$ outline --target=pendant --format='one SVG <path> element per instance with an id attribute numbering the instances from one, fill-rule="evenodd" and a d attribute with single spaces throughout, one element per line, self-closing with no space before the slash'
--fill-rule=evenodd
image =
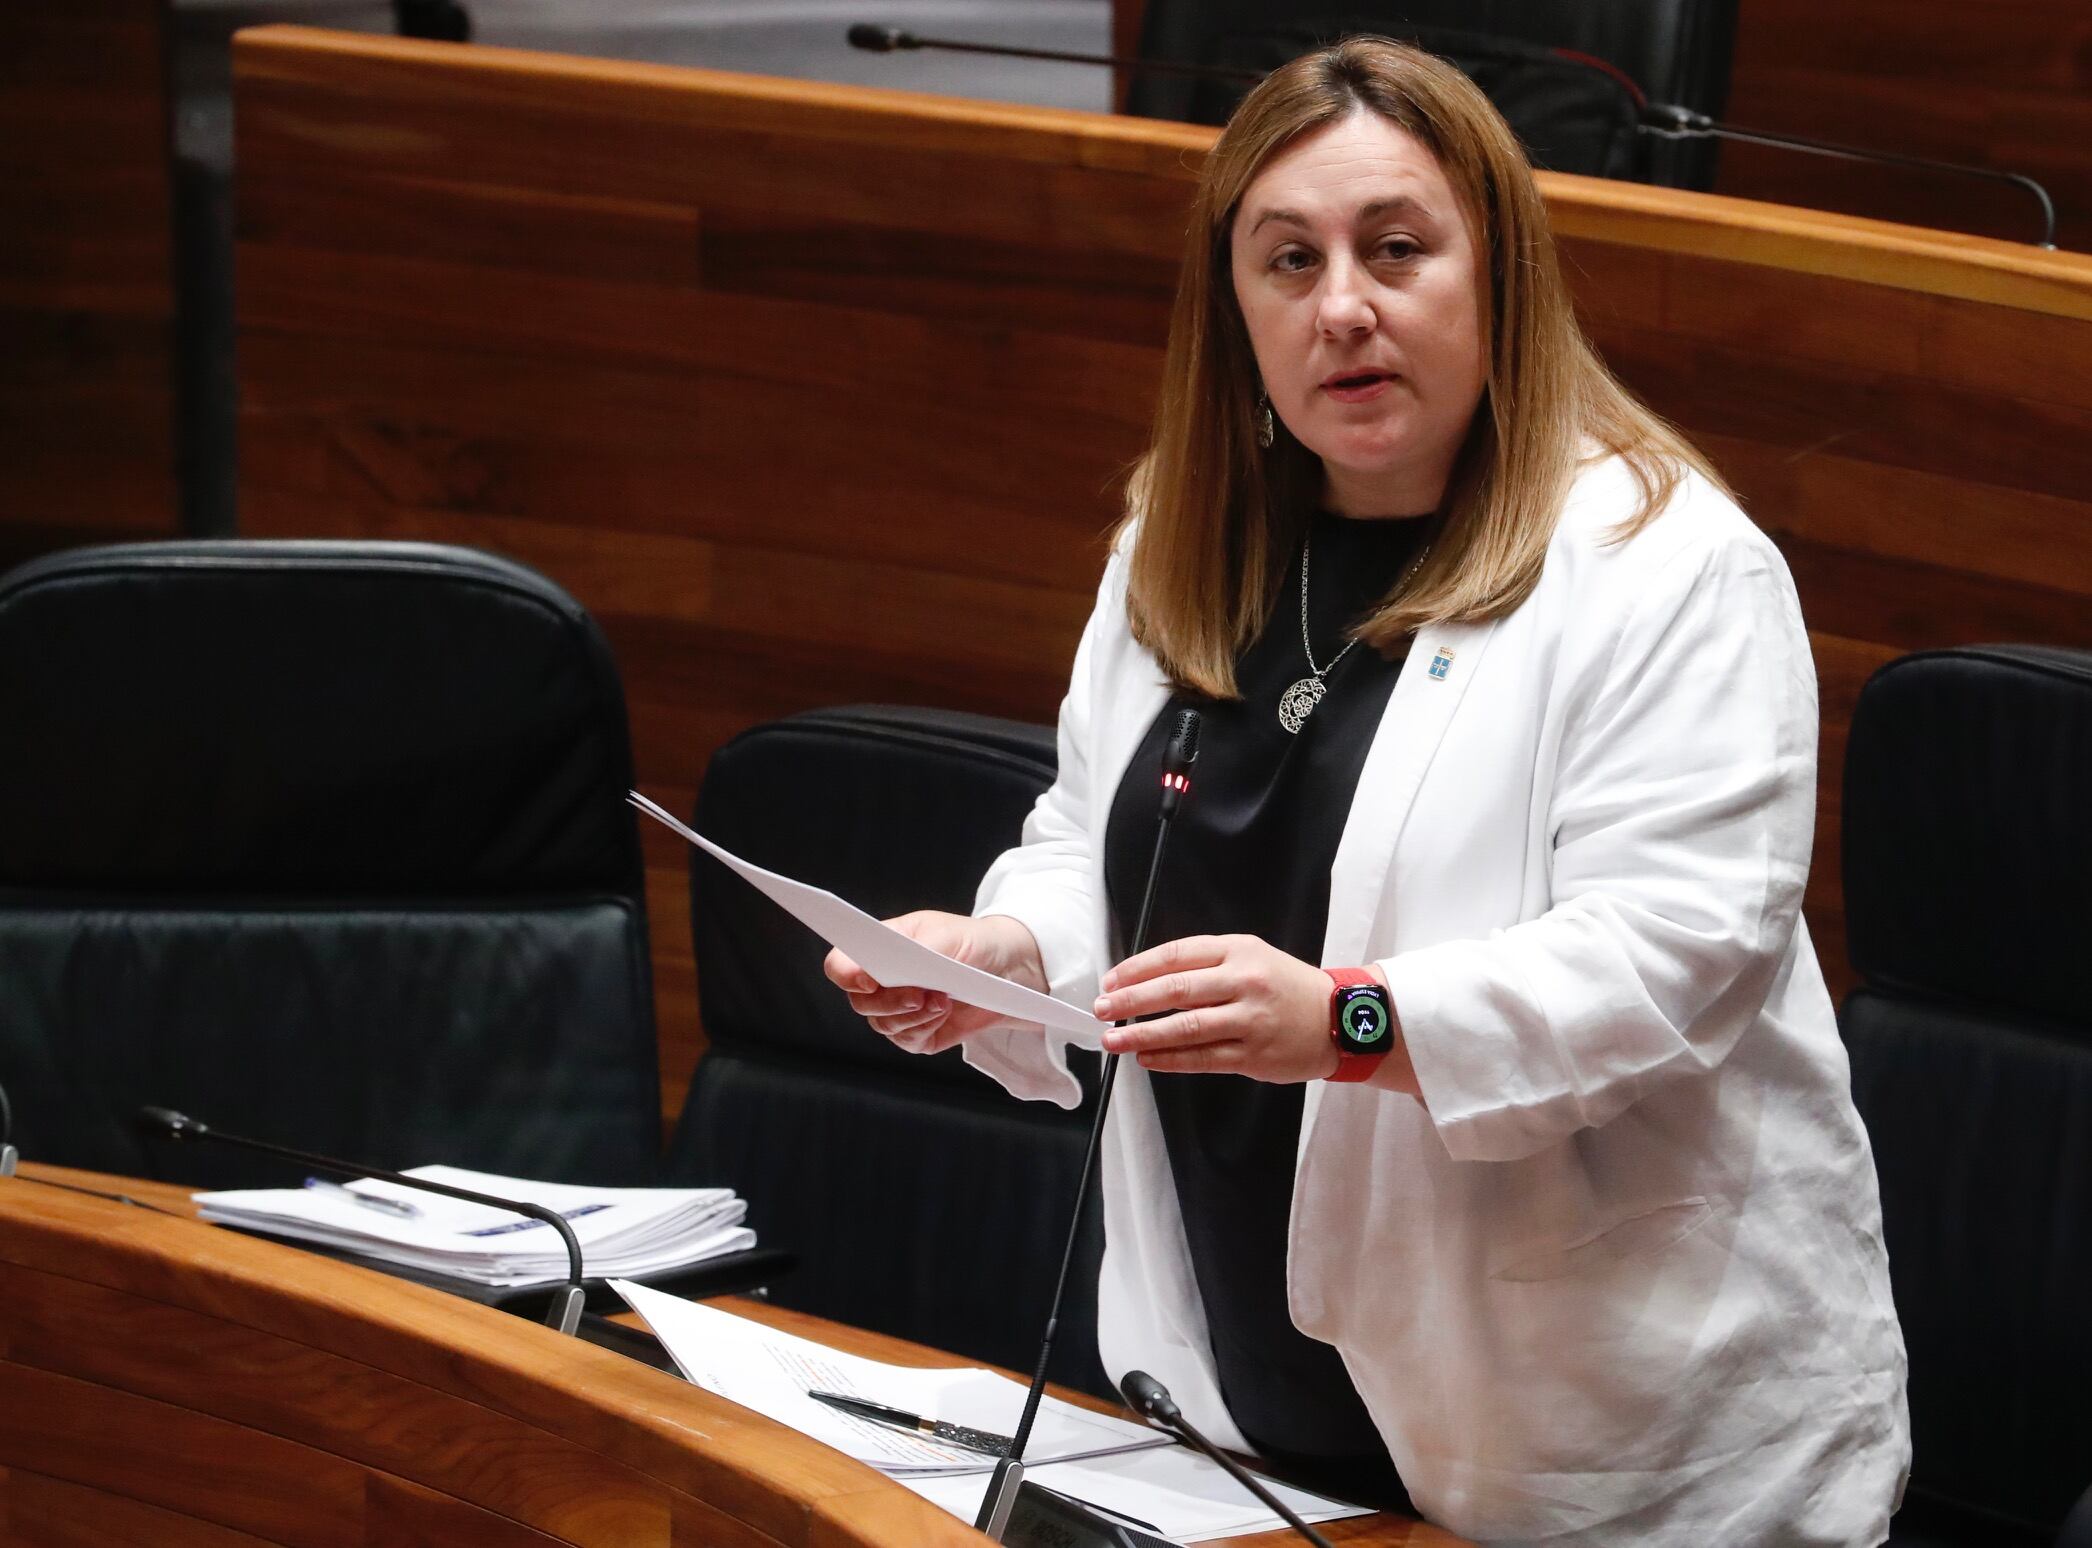
<path id="1" fill-rule="evenodd" d="M 1283 729 L 1292 734 L 1298 734 L 1306 720 L 1323 699 L 1327 690 L 1319 677 L 1310 676 L 1295 682 L 1282 696 L 1279 706 L 1278 717 Z"/>

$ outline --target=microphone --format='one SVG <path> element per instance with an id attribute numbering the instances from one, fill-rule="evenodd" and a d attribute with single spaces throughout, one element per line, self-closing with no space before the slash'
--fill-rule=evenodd
<path id="1" fill-rule="evenodd" d="M 456 0 L 393 0 L 396 30 L 401 37 L 444 41 L 469 42 L 473 33 L 470 13 Z"/>
<path id="2" fill-rule="evenodd" d="M 1141 72 L 1255 84 L 1266 73 L 1260 70 L 1210 66 L 1130 57 L 985 44 L 959 40 L 923 37 L 896 27 L 859 23 L 849 26 L 845 39 L 852 48 L 881 53 L 926 49 L 1107 67 L 1121 72 Z"/>
<path id="3" fill-rule="evenodd" d="M 2006 183 L 2024 189 L 2039 203 L 2044 224 L 2039 247 L 2053 251 L 2056 219 L 2052 198 L 2041 184 L 2027 175 L 1824 142 L 1803 137 L 1722 124 L 1698 111 L 1674 104 L 1650 103 L 1637 83 L 1608 62 L 1558 47 L 1548 51 L 1565 61 L 1598 69 L 1622 83 L 1638 110 L 1637 132 L 1668 139 L 1722 138 L 1859 161 L 1946 173 Z M 859 23 L 848 28 L 847 40 L 852 47 L 879 53 L 928 49 L 1099 66 L 1122 72 L 1139 72 L 1254 84 L 1264 78 L 1264 71 L 1110 55 L 1033 49 L 918 36 L 899 28 Z"/>
<path id="4" fill-rule="evenodd" d="M 545 1324 L 568 1336 L 576 1332 L 585 1300 L 582 1252 L 570 1225 L 559 1213 L 537 1204 L 507 1199 L 228 1133 L 165 1107 L 147 1106 L 138 1110 L 137 1123 L 148 1136 L 184 1143 L 214 1143 L 267 1155 L 351 1178 L 372 1179 L 516 1213 L 551 1226 L 561 1236 L 569 1261 L 569 1283 L 555 1293 Z"/>
<path id="5" fill-rule="evenodd" d="M 2041 211 L 2043 227 L 2039 248 L 2054 251 L 2056 218 L 2053 201 L 2043 185 L 2027 175 L 1814 140 L 1810 138 L 1722 124 L 1707 115 L 1678 104 L 1641 103 L 1637 131 L 1666 139 L 1719 138 L 1856 161 L 1946 173 L 2004 183 L 2026 190 L 2037 202 Z"/>
<path id="6" fill-rule="evenodd" d="M 1136 1412 L 1181 1436 L 1184 1440 L 1219 1465 L 1254 1496 L 1284 1520 L 1296 1533 L 1320 1548 L 1332 1548 L 1327 1539 L 1297 1516 L 1233 1459 L 1209 1441 L 1187 1421 L 1163 1384 L 1142 1370 L 1130 1370 L 1120 1379 L 1120 1391 L 1129 1406 Z"/>
<path id="7" fill-rule="evenodd" d="M 855 23 L 847 29 L 846 38 L 850 47 L 871 52 L 888 52 L 917 49 L 923 46 L 921 40 L 899 28 L 866 23 Z"/>
<path id="8" fill-rule="evenodd" d="M 1103 1059 L 1096 1109 L 1085 1152 L 1060 1265 L 1037 1361 L 1021 1414 L 1007 1451 L 996 1463 L 975 1523 L 976 1529 L 1001 1542 L 1023 1485 L 1022 1457 L 1043 1395 L 1048 1367 L 1077 1244 L 1081 1219 L 1091 1188 L 1120 1056 L 1111 1053 Z M 1200 712 L 1187 708 L 1176 715 L 1164 752 L 1156 835 L 1132 944 L 1132 955 L 1146 949 L 1156 889 L 1172 819 L 1190 790 L 1190 770 L 1197 756 Z M 1098 1541 L 1110 1541 L 1124 1530 L 1098 1516 L 1095 1527 Z M 1076 1501 L 1057 1501 L 1063 1518 Z M 1070 1527 L 1064 1519 L 1060 1529 L 1063 1542 Z"/>
<path id="9" fill-rule="evenodd" d="M 1161 810 L 1164 818 L 1173 817 L 1179 804 L 1190 788 L 1189 774 L 1197 756 L 1200 722 L 1199 711 L 1187 709 L 1179 713 L 1163 753 Z"/>
<path id="10" fill-rule="evenodd" d="M 3 1087 L 0 1087 L 0 1179 L 15 1175 L 19 1157 L 16 1148 L 10 1143 L 12 1128 L 12 1109 Z"/>

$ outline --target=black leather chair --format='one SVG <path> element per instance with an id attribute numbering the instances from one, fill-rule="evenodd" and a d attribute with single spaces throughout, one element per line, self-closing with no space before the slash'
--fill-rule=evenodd
<path id="1" fill-rule="evenodd" d="M 536 573 L 480 553 L 418 544 L 229 541 L 146 544 L 75 551 L 30 563 L 0 580 L 0 721 L 10 732 L 0 771 L 0 1065 L 24 1158 L 221 1186 L 284 1181 L 274 1164 L 219 1150 L 148 1144 L 128 1122 L 140 1103 L 171 1105 L 226 1129 L 390 1166 L 440 1161 L 513 1174 L 612 1184 L 651 1183 L 659 1154 L 658 1084 L 638 838 L 623 797 L 632 773 L 621 687 L 603 638 L 579 605 Z"/>
<path id="2" fill-rule="evenodd" d="M 1152 0 L 1144 13 L 1140 57 L 1262 72 L 1342 36 L 1367 33 L 1397 37 L 1451 58 L 1470 72 L 1524 139 L 1537 164 L 1557 170 L 1701 189 L 1712 187 L 1716 166 L 1713 141 L 1669 141 L 1633 130 L 1633 99 L 1684 106 L 1719 118 L 1726 104 L 1734 47 L 1738 0 L 1485 0 L 1332 0 L 1310 7 L 1268 0 Z M 1218 124 L 1225 121 L 1246 86 L 1158 73 L 1139 73 L 1129 88 L 1127 111 L 1142 116 Z M 1633 85 L 1614 94 L 1607 79 L 1615 73 Z M 1550 56 L 1561 49 L 1586 61 Z"/>
<path id="3" fill-rule="evenodd" d="M 691 886 L 694 941 L 707 1046 L 666 1162 L 670 1177 L 732 1185 L 746 1196 L 758 1238 L 796 1251 L 800 1268 L 772 1291 L 777 1302 L 1030 1372 L 1043 1326 L 1086 1140 L 1089 1112 L 1015 1101 L 951 1052 L 928 1058 L 898 1052 L 869 1030 L 820 974 L 823 943 L 722 866 L 694 854 Z M 695 827 L 745 858 L 826 887 L 882 918 L 921 907 L 967 912 L 982 872 L 1018 836 L 1023 817 L 1054 776 L 1053 736 L 1044 728 L 956 713 L 916 709 L 856 708 L 807 713 L 748 730 L 713 755 L 696 806 Z M 1104 1394 L 1111 1390 L 1095 1354 L 1095 1283 L 1101 1232 L 1090 1212 L 1052 1367 L 1055 1378 Z"/>
<path id="4" fill-rule="evenodd" d="M 1857 1102 L 1876 1151 L 1895 1298 L 1909 1351 L 1915 1469 L 1893 1544 L 2047 1545 L 2092 1477 L 2092 888 L 2092 651 L 2000 646 L 1931 651 L 1890 662 L 1864 688 L 1852 718 L 1843 797 L 1844 871 L 1851 959 L 1866 982 L 1841 1009 Z M 2075 1531 L 2092 1530 L 2092 1506 L 2081 1506 Z"/>

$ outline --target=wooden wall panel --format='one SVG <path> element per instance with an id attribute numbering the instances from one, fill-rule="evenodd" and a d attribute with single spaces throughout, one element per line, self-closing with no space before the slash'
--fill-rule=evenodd
<path id="1" fill-rule="evenodd" d="M 239 44 L 242 503 L 249 532 L 424 537 L 488 545 L 546 569 L 602 618 L 625 670 L 642 781 L 686 809 L 710 752 L 741 727 L 801 708 L 868 699 L 1050 719 L 1154 390 L 1184 211 L 1209 130 L 898 94 L 267 29 Z M 2092 643 L 2092 260 L 1661 190 L 1550 177 L 1545 182 L 1587 325 L 1622 377 L 1706 447 L 1790 559 L 1814 633 L 1824 712 L 1818 846 L 1808 911 L 1834 984 L 1848 984 L 1836 859 L 1844 726 L 1866 673 L 1908 648 L 1994 638 Z M 667 1107 L 674 1112 L 699 1048 L 681 846 L 646 834 Z"/>
<path id="2" fill-rule="evenodd" d="M 1738 124 L 2029 175 L 2044 183 L 2058 206 L 2060 247 L 2092 251 L 2092 13 L 2078 0 L 1847 0 L 1829 7 L 1798 0 L 1742 0 L 1728 118 Z M 2037 229 L 2035 204 L 2026 194 L 1959 177 L 1877 168 L 1757 147 L 1726 145 L 1717 187 L 1722 192 L 2028 241 Z"/>
<path id="3" fill-rule="evenodd" d="M 347 57 L 386 71 L 383 144 L 337 137 L 310 115 L 305 78 L 278 79 L 243 45 L 239 93 L 242 518 L 246 532 L 428 537 L 489 545 L 548 570 L 602 619 L 625 672 L 643 781 L 656 795 L 687 808 L 710 750 L 742 727 L 799 708 L 862 700 L 935 703 L 1035 719 L 1050 717 L 1117 504 L 1114 476 L 1140 448 L 1175 269 L 1174 237 L 1155 221 L 1154 189 L 1188 187 L 1179 147 L 1138 125 L 1107 146 L 1079 114 L 1045 143 L 1025 110 L 1000 135 L 974 105 L 944 104 L 941 127 L 916 107 L 863 121 L 858 94 L 757 82 L 757 113 L 688 95 L 692 74 L 578 66 L 516 120 L 513 78 L 469 63 L 461 80 L 356 49 Z M 697 1045 L 682 849 L 647 833 L 666 1109 L 678 1110 Z"/>
<path id="4" fill-rule="evenodd" d="M 467 1478 L 478 1504 L 557 1540 L 661 1541 L 667 1534 L 670 1502 L 664 1490 L 613 1461 L 584 1453 L 561 1438 L 441 1390 L 395 1379 L 354 1361 L 187 1310 L 30 1270 L 0 1265 L 15 1330 L 16 1361 L 170 1405 L 205 1408 L 212 1417 L 440 1492 Z M 139 1359 L 139 1345 L 182 1348 L 216 1373 L 207 1398 L 195 1393 L 182 1372 Z"/>
<path id="5" fill-rule="evenodd" d="M 266 1539 L 240 1532 L 129 1497 L 18 1469 L 0 1469 L 0 1542 L 11 1548 L 109 1548 L 113 1545 L 149 1545 L 153 1548 L 278 1548 Z"/>
<path id="6" fill-rule="evenodd" d="M 0 566 L 38 551 L 99 539 L 172 534 L 176 526 L 170 132 L 166 89 L 165 0 L 80 0 L 63 5 L 0 6 L 0 330 Z"/>
<path id="7" fill-rule="evenodd" d="M 31 1472 L 58 1476 L 83 1489 L 135 1499 L 163 1511 L 295 1548 L 374 1548 L 379 1543 L 429 1541 L 436 1525 L 467 1527 L 455 1540 L 487 1543 L 490 1548 L 549 1548 L 554 1541 L 452 1500 L 385 1479 L 343 1460 L 170 1404 L 17 1365 L 0 1365 L 0 1453 Z M 395 1536 L 365 1518 L 382 1503 Z"/>
<path id="8" fill-rule="evenodd" d="M 528 1321 L 287 1247 L 182 1218 L 194 1206 L 172 1185 L 126 1184 L 156 1202 L 146 1209 L 36 1184 L 30 1170 L 0 1191 L 0 1365 L 0 1542 L 32 1548 L 118 1540 L 190 1548 L 447 1548 L 458 1543 L 500 1548 L 764 1548 L 981 1542 L 968 1527 L 835 1452 L 666 1374 Z M 75 1173 L 63 1180 L 104 1188 L 122 1182 Z"/>
<path id="9" fill-rule="evenodd" d="M 1704 254 L 1629 249 L 1580 237 L 1565 243 L 1587 327 L 1615 370 L 1710 454 L 1755 520 L 1779 542 L 1794 574 L 1816 651 L 1822 719 L 1817 838 L 1806 913 L 1835 989 L 1850 985 L 1839 874 L 1845 730 L 1860 687 L 1876 667 L 1906 651 L 1956 643 L 2027 639 L 2092 646 L 2092 380 L 2092 313 L 2082 299 L 2066 303 L 2063 315 L 1810 273 L 1783 273 L 1777 283 L 1739 283 L 1735 264 Z"/>

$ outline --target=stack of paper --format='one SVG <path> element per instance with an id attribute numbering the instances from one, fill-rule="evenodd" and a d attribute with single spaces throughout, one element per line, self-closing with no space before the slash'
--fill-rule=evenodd
<path id="1" fill-rule="evenodd" d="M 642 1315 L 688 1380 L 875 1466 L 964 1520 L 974 1520 L 995 1459 L 921 1435 L 841 1413 L 807 1396 L 812 1389 L 840 1393 L 966 1427 L 1008 1435 L 1017 1425 L 1026 1389 L 1007 1377 L 982 1369 L 917 1369 L 868 1360 L 719 1310 L 619 1281 L 613 1286 Z M 1162 1537 L 1183 1541 L 1261 1531 L 1283 1524 L 1219 1467 L 1155 1429 L 1048 1397 L 1040 1408 L 1025 1456 L 1027 1480 L 1112 1511 Z M 1275 1494 L 1310 1523 L 1365 1514 L 1365 1510 L 1265 1479 Z"/>
<path id="2" fill-rule="evenodd" d="M 566 1282 L 569 1260 L 559 1235 L 549 1224 L 490 1207 L 376 1181 L 358 1181 L 345 1188 L 256 1189 L 195 1194 L 204 1220 L 350 1251 L 499 1289 Z M 404 1175 L 549 1207 L 569 1222 L 580 1244 L 587 1278 L 652 1276 L 756 1245 L 754 1232 L 741 1224 L 747 1205 L 729 1189 L 624 1189 L 558 1184 L 487 1174 L 445 1166 L 425 1166 Z M 408 1215 L 372 1206 L 370 1200 L 392 1201 Z"/>

